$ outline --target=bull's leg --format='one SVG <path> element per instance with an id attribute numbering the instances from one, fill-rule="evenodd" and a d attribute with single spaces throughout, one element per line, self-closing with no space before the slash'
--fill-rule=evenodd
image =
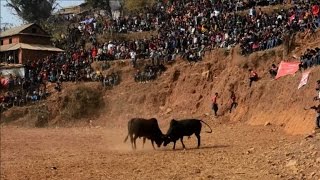
<path id="1" fill-rule="evenodd" d="M 133 135 L 131 133 L 130 135 L 130 140 L 132 147 L 133 150 L 134 148 L 133 139 Z"/>
<path id="2" fill-rule="evenodd" d="M 183 148 L 184 150 L 185 148 L 185 146 L 183 142 L 183 137 L 181 137 L 180 140 L 182 144 Z"/>
<path id="3" fill-rule="evenodd" d="M 143 144 L 142 148 L 144 148 L 144 146 L 146 139 L 147 138 L 143 137 Z"/>
<path id="4" fill-rule="evenodd" d="M 136 149 L 136 140 L 138 137 L 136 134 L 133 139 L 134 149 Z"/>
<path id="5" fill-rule="evenodd" d="M 197 138 L 198 142 L 198 144 L 197 148 L 201 147 L 200 146 L 201 139 L 200 134 L 195 134 Z"/>
<path id="6" fill-rule="evenodd" d="M 176 141 L 174 141 L 173 150 L 175 150 Z"/>
<path id="7" fill-rule="evenodd" d="M 153 139 L 152 141 L 151 139 L 152 146 L 155 151 L 154 143 Z"/>

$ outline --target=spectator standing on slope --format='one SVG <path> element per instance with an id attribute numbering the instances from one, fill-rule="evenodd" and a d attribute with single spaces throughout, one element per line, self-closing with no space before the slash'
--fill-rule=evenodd
<path id="1" fill-rule="evenodd" d="M 217 101 L 219 97 L 218 93 L 214 93 L 216 94 L 212 97 L 212 109 L 214 113 L 214 114 L 217 118 L 218 105 Z"/>
<path id="2" fill-rule="evenodd" d="M 131 59 L 133 66 L 134 67 L 136 67 L 136 53 L 133 49 L 130 53 Z"/>
<path id="3" fill-rule="evenodd" d="M 316 124 L 316 128 L 314 129 L 320 129 L 320 104 L 317 106 L 313 106 L 309 108 L 315 110 L 317 114 L 316 115 L 316 122 L 315 120 Z"/>
<path id="4" fill-rule="evenodd" d="M 233 108 L 236 108 L 238 104 L 236 101 L 236 96 L 233 90 L 231 92 L 230 100 L 231 104 L 230 102 L 230 107 L 229 112 L 231 113 Z"/>
<path id="5" fill-rule="evenodd" d="M 251 69 L 249 69 L 250 74 L 249 81 L 249 87 L 251 87 L 253 81 L 258 81 L 258 74 L 254 71 Z"/>

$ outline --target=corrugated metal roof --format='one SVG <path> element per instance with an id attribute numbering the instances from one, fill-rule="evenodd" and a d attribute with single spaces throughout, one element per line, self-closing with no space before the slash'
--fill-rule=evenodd
<path id="1" fill-rule="evenodd" d="M 11 46 L 6 45 L 4 46 L 0 46 L 0 52 L 16 50 L 21 48 L 22 49 L 35 50 L 48 51 L 63 52 L 63 50 L 49 45 L 32 44 L 18 43 L 16 44 L 15 44 Z"/>
<path id="2" fill-rule="evenodd" d="M 63 14 L 61 15 L 68 14 L 76 14 L 80 12 L 80 7 L 78 6 L 71 6 L 63 8 L 59 10 L 54 14 Z"/>
<path id="3" fill-rule="evenodd" d="M 9 49 L 15 45 L 16 44 L 6 44 L 8 45 L 4 45 L 0 46 L 0 52 L 7 51 L 9 50 L 7 49 Z"/>
<path id="4" fill-rule="evenodd" d="M 25 24 L 21 26 L 15 27 L 7 30 L 3 32 L 0 32 L 0 36 L 1 38 L 4 37 L 10 36 L 18 34 L 25 29 L 35 24 L 33 23 L 28 23 L 30 24 Z"/>

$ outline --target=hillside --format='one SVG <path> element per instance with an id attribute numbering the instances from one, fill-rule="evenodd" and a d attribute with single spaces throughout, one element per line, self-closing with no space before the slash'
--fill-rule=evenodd
<path id="1" fill-rule="evenodd" d="M 292 55 L 300 55 L 306 48 L 315 47 L 317 40 L 309 44 L 301 42 L 302 37 L 298 37 L 295 43 L 296 47 L 294 51 L 287 58 L 283 57 L 283 47 L 253 54 L 248 57 L 244 57 L 237 55 L 237 48 L 230 53 L 221 49 L 207 53 L 206 57 L 202 62 L 192 65 L 180 60 L 175 64 L 169 67 L 168 71 L 156 81 L 146 84 L 139 84 L 134 82 L 132 76 L 134 72 L 132 68 L 128 67 L 122 68 L 123 82 L 112 90 L 107 92 L 104 98 L 109 106 L 105 110 L 101 118 L 95 122 L 106 126 L 113 125 L 125 125 L 128 119 L 134 117 L 158 117 L 164 125 L 173 118 L 181 118 L 198 117 L 206 119 L 211 119 L 213 118 L 205 116 L 211 113 L 211 96 L 216 92 L 222 95 L 221 101 L 220 116 L 214 121 L 229 122 L 227 121 L 235 122 L 242 121 L 254 125 L 262 125 L 268 122 L 274 124 L 284 127 L 285 131 L 291 134 L 304 134 L 312 132 L 314 127 L 314 111 L 305 111 L 303 107 L 309 107 L 315 104 L 313 100 L 314 94 L 314 84 L 316 80 L 320 78 L 320 67 L 312 69 L 308 84 L 299 90 L 297 88 L 301 78 L 301 72 L 297 72 L 295 76 L 287 76 L 274 81 L 269 77 L 268 70 L 273 62 L 277 64 L 283 59 L 292 60 Z M 229 96 L 229 89 L 233 87 L 238 97 L 239 106 L 235 111 L 230 114 L 227 112 Z M 256 69 L 258 73 L 262 78 L 250 88 L 248 86 L 248 70 L 250 67 Z M 318 33 L 314 36 L 309 38 L 318 38 Z M 118 69 L 117 64 L 112 67 Z M 308 38 L 303 40 L 308 43 Z"/>
<path id="2" fill-rule="evenodd" d="M 301 73 L 297 73 L 294 77 L 290 76 L 275 80 L 270 78 L 267 70 L 272 63 L 280 63 L 281 57 L 268 56 L 274 52 L 278 53 L 282 50 L 272 50 L 262 53 L 256 54 L 247 58 L 233 56 L 224 56 L 223 49 L 209 54 L 203 62 L 192 65 L 187 64 L 183 61 L 179 61 L 174 65 L 157 81 L 146 84 L 138 84 L 133 81 L 132 74 L 134 73 L 131 68 L 127 68 L 123 69 L 124 80 L 122 84 L 110 91 L 107 91 L 104 99 L 110 106 L 106 108 L 101 119 L 96 122 L 108 126 L 111 124 L 124 125 L 129 118 L 136 117 L 156 117 L 160 119 L 162 123 L 166 123 L 173 118 L 179 118 L 200 117 L 206 119 L 213 119 L 210 117 L 206 117 L 206 113 L 211 113 L 211 97 L 214 92 L 218 92 L 222 95 L 220 116 L 217 120 L 223 122 L 229 121 L 233 122 L 242 121 L 255 125 L 262 125 L 268 122 L 283 126 L 288 133 L 293 134 L 302 134 L 312 132 L 314 123 L 314 112 L 306 112 L 303 108 L 315 104 L 312 100 L 314 93 L 314 82 L 320 78 L 320 73 L 319 68 L 313 69 L 308 84 L 298 91 L 297 87 L 301 78 Z M 247 79 L 248 73 L 248 68 L 242 68 L 246 63 L 250 67 L 256 67 L 262 79 L 249 88 Z M 230 114 L 226 111 L 228 105 L 229 89 L 233 86 L 237 96 L 239 105 L 235 111 Z"/>
<path id="3" fill-rule="evenodd" d="M 120 71 L 122 82 L 111 90 L 105 90 L 103 98 L 105 105 L 90 118 L 84 118 L 84 122 L 91 120 L 95 124 L 109 127 L 120 126 L 125 126 L 128 119 L 135 117 L 157 117 L 162 125 L 166 124 L 173 118 L 199 118 L 221 122 L 244 122 L 254 125 L 262 125 L 268 122 L 284 127 L 285 131 L 291 134 L 306 134 L 312 132 L 314 125 L 314 112 L 304 110 L 304 108 L 314 105 L 313 99 L 314 95 L 314 82 L 320 78 L 320 67 L 312 69 L 308 84 L 299 90 L 297 88 L 301 78 L 301 71 L 294 76 L 289 76 L 274 80 L 269 77 L 268 70 L 273 62 L 277 64 L 283 59 L 292 60 L 291 56 L 299 56 L 307 48 L 316 47 L 319 37 L 319 33 L 305 39 L 299 34 L 295 42 L 295 50 L 288 57 L 284 57 L 283 46 L 262 52 L 255 53 L 247 57 L 238 55 L 238 48 L 234 48 L 229 52 L 223 49 L 207 52 L 203 61 L 195 64 L 189 64 L 181 60 L 172 65 L 168 65 L 168 70 L 155 81 L 144 84 L 134 82 L 133 76 L 136 71 L 130 66 L 128 61 L 118 61 L 112 62 L 111 68 L 103 73 L 108 73 L 112 71 Z M 55 94 L 49 97 L 46 103 L 51 113 L 50 126 L 57 126 L 74 125 L 74 122 L 66 123 L 60 111 L 63 105 L 63 100 L 79 85 L 71 83 L 66 83 L 61 94 Z M 30 125 L 30 116 L 25 116 L 30 111 L 22 109 L 14 108 L 4 113 L 3 120 L 9 119 L 17 124 Z M 213 119 L 211 115 L 211 97 L 217 91 L 221 96 L 219 113 L 219 117 Z M 235 90 L 239 105 L 231 114 L 227 111 L 230 87 Z M 256 69 L 261 79 L 249 89 L 248 82 L 248 68 Z M 88 83 L 84 86 L 97 88 L 101 88 L 99 83 Z M 306 43 L 310 38 L 314 40 L 310 43 Z M 98 63 L 93 67 L 99 67 Z"/>

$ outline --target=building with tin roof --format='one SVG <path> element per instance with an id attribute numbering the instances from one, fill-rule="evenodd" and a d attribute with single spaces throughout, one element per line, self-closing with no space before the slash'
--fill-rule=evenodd
<path id="1" fill-rule="evenodd" d="M 21 26 L 10 29 L 0 33 L 0 62 L 5 63 L 24 64 L 28 60 L 36 60 L 40 58 L 43 58 L 54 53 L 61 52 L 64 50 L 52 46 L 51 39 L 50 35 L 42 29 L 39 25 L 32 23 L 28 24 L 25 24 Z"/>

